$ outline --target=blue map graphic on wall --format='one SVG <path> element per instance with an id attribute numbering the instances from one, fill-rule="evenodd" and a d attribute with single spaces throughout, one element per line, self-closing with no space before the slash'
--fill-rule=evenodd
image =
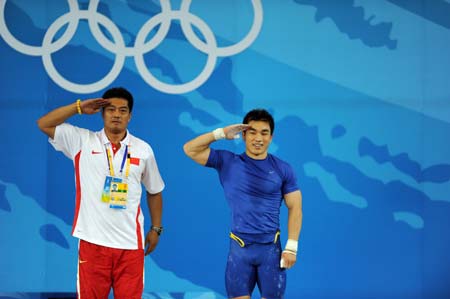
<path id="1" fill-rule="evenodd" d="M 183 144 L 197 135 L 226 125 L 240 122 L 247 111 L 261 106 L 271 112 L 276 120 L 273 142 L 269 151 L 293 165 L 303 197 L 303 223 L 296 266 L 288 271 L 286 298 L 450 298 L 450 258 L 450 216 L 450 76 L 450 20 L 441 15 L 450 10 L 449 1 L 309 1 L 305 0 L 155 1 L 99 1 L 96 11 L 99 32 L 93 32 L 88 23 L 88 10 L 97 1 L 2 1 L 0 18 L 1 110 L 0 123 L 5 141 L 0 150 L 0 298 L 4 293 L 75 292 L 78 240 L 70 236 L 75 204 L 73 163 L 51 147 L 36 125 L 37 118 L 55 108 L 82 99 L 97 97 L 109 86 L 125 86 L 136 98 L 129 132 L 152 144 L 165 184 L 163 218 L 164 231 L 156 250 L 146 258 L 145 298 L 225 298 L 224 273 L 229 241 L 229 212 L 216 172 L 197 165 L 183 154 Z M 149 42 L 170 25 L 160 43 L 143 55 L 139 65 L 137 39 L 151 17 L 159 21 L 143 40 Z M 94 130 L 102 129 L 101 115 L 77 115 L 68 120 L 72 124 Z M 187 92 L 163 92 L 157 86 L 175 89 L 202 76 L 205 81 Z M 214 142 L 211 146 L 241 152 L 245 150 L 242 140 Z M 283 245 L 287 237 L 287 208 L 283 205 L 280 225 Z M 117 70 L 117 76 L 101 89 L 93 85 Z M 123 39 L 123 67 L 119 70 L 120 57 L 118 33 Z M 77 23 L 64 22 L 69 12 L 80 17 Z M 148 82 L 141 68 L 143 64 L 156 80 Z M 148 230 L 150 217 L 144 200 L 142 205 Z M 197 41 L 181 25 L 187 21 Z M 262 26 L 248 38 L 260 17 Z M 216 60 L 208 75 L 205 71 L 216 54 Z M 211 33 L 217 46 L 213 50 Z"/>

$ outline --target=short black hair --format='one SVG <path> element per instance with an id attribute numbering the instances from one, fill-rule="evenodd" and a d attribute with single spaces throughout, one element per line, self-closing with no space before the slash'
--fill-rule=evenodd
<path id="1" fill-rule="evenodd" d="M 243 124 L 247 124 L 251 121 L 263 121 L 268 122 L 271 130 L 271 135 L 273 135 L 275 126 L 273 117 L 272 116 L 267 110 L 263 109 L 253 109 L 246 114 L 243 120 Z"/>
<path id="2" fill-rule="evenodd" d="M 122 87 L 114 87 L 105 91 L 102 97 L 102 98 L 106 99 L 113 98 L 119 98 L 127 100 L 130 113 L 132 112 L 134 100 L 132 94 L 126 89 Z"/>

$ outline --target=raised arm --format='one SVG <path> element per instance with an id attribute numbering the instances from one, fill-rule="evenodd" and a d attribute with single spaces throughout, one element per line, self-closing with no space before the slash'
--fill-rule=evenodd
<path id="1" fill-rule="evenodd" d="M 97 98 L 95 99 L 90 99 L 82 101 L 77 101 L 71 104 L 57 108 L 51 111 L 45 115 L 38 119 L 37 123 L 40 130 L 53 139 L 54 137 L 56 127 L 64 122 L 69 118 L 75 114 L 93 114 L 98 112 L 103 107 L 109 104 L 110 101 L 107 99 Z"/>
<path id="2" fill-rule="evenodd" d="M 249 125 L 245 124 L 235 124 L 223 128 L 219 128 L 211 132 L 200 135 L 184 144 L 183 149 L 186 155 L 188 156 L 196 162 L 204 166 L 207 163 L 210 152 L 210 144 L 217 140 L 224 139 L 235 139 L 235 136 L 249 127 Z"/>
<path id="3" fill-rule="evenodd" d="M 302 197 L 300 191 L 296 191 L 289 193 L 284 196 L 285 202 L 288 209 L 288 240 L 284 251 L 283 252 L 282 257 L 286 268 L 290 268 L 295 264 L 299 237 L 302 225 Z"/>

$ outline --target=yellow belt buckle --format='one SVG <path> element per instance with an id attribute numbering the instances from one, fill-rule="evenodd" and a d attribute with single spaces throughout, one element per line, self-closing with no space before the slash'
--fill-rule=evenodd
<path id="1" fill-rule="evenodd" d="M 240 247 L 244 247 L 245 246 L 245 242 L 240 238 L 231 232 L 230 233 L 230 238 L 234 240 L 238 243 Z"/>
<path id="2" fill-rule="evenodd" d="M 280 231 L 277 231 L 274 238 L 274 243 L 277 243 L 277 241 L 280 235 Z"/>

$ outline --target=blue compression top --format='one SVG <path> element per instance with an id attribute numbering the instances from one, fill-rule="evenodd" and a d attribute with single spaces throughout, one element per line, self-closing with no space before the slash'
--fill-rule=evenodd
<path id="1" fill-rule="evenodd" d="M 270 154 L 263 160 L 256 160 L 251 158 L 244 153 L 240 154 L 236 154 L 226 150 L 215 150 L 211 148 L 211 151 L 207 162 L 205 166 L 215 168 L 218 172 L 220 180 L 224 190 L 225 196 L 231 210 L 231 231 L 241 235 L 260 235 L 263 239 L 273 235 L 279 228 L 279 219 L 281 203 L 284 195 L 294 191 L 299 190 L 294 172 L 289 164 Z"/>

